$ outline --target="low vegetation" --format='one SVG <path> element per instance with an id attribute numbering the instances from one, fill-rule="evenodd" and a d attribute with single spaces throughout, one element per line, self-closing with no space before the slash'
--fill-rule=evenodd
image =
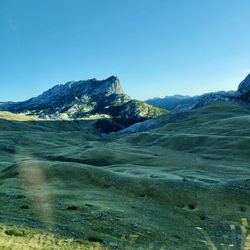
<path id="1" fill-rule="evenodd" d="M 250 111 L 248 107 L 242 105 L 229 103 L 215 103 L 202 108 L 184 112 L 170 112 L 157 119 L 154 129 L 138 133 L 111 134 L 101 137 L 93 126 L 94 120 L 55 121 L 37 120 L 22 121 L 14 115 L 7 113 L 0 120 L 0 203 L 1 211 L 0 218 L 2 239 L 13 241 L 12 237 L 17 238 L 14 243 L 22 239 L 30 239 L 34 228 L 46 237 L 55 237 L 67 247 L 66 239 L 73 239 L 72 244 L 78 244 L 76 240 L 83 240 L 85 244 L 95 244 L 99 247 L 127 249 L 131 248 L 138 249 L 206 249 L 204 241 L 208 241 L 208 236 L 218 250 L 225 248 L 231 248 L 233 243 L 235 249 L 247 248 L 248 236 L 244 237 L 243 230 L 249 235 L 249 229 L 246 223 L 242 223 L 241 218 L 250 221 L 250 208 L 249 197 L 250 183 L 249 179 Z M 19 227 L 17 234 L 14 228 Z M 10 223 L 15 226 L 10 228 Z"/>
<path id="2" fill-rule="evenodd" d="M 51 249 L 56 250 L 70 250 L 74 249 L 89 250 L 103 250 L 108 249 L 99 243 L 95 243 L 88 241 L 80 240 L 76 240 L 72 238 L 64 238 L 48 233 L 35 229 L 13 226 L 8 226 L 0 223 L 0 249 L 5 250 L 47 250 Z"/>

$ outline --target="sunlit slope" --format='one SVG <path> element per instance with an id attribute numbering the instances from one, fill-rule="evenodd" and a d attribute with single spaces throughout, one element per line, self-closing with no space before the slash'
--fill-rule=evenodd
<path id="1" fill-rule="evenodd" d="M 20 115 L 22 114 L 16 114 L 6 111 L 0 111 L 0 119 L 12 120 L 17 121 L 26 121 L 41 120 L 30 116 Z"/>
<path id="2" fill-rule="evenodd" d="M 41 250 L 48 249 L 63 250 L 61 249 L 68 250 L 76 249 L 87 250 L 103 250 L 108 249 L 103 247 L 100 243 L 96 243 L 79 240 L 75 240 L 71 238 L 65 238 L 59 237 L 50 233 L 45 233 L 41 231 L 37 230 L 33 228 L 27 228 L 11 226 L 7 226 L 3 224 L 0 224 L 0 249 L 3 250 L 9 249 L 12 250 Z"/>
<path id="3" fill-rule="evenodd" d="M 245 106 L 229 103 L 214 103 L 202 108 L 190 111 L 169 113 L 158 119 L 156 128 L 150 131 L 139 133 L 112 134 L 104 137 L 99 137 L 91 125 L 93 121 L 33 121 L 25 122 L 0 119 L 0 199 L 1 213 L 0 220 L 5 223 L 22 224 L 47 230 L 69 237 L 84 239 L 97 242 L 104 242 L 106 246 L 117 246 L 123 249 L 131 246 L 149 249 L 153 244 L 156 249 L 164 248 L 177 249 L 205 249 L 204 243 L 200 241 L 204 237 L 195 227 L 203 227 L 217 246 L 225 241 L 224 234 L 228 237 L 226 244 L 235 244 L 238 250 L 241 243 L 241 218 L 246 218 L 250 221 L 249 187 L 250 139 L 250 110 Z M 235 225 L 236 231 L 232 232 L 230 225 Z"/>

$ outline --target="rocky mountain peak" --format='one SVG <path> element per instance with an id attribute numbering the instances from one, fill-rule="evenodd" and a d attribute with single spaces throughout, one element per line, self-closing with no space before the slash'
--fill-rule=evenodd
<path id="1" fill-rule="evenodd" d="M 71 93 L 74 89 L 77 89 L 77 91 L 81 90 L 85 92 L 87 91 L 90 94 L 100 94 L 98 93 L 110 95 L 111 94 L 124 94 L 119 80 L 117 76 L 112 76 L 104 80 L 100 80 L 100 81 L 95 78 L 87 80 L 73 81 L 68 82 L 63 85 L 57 85 L 58 87 L 62 89 L 70 89 Z"/>
<path id="2" fill-rule="evenodd" d="M 61 108 L 72 104 L 79 100 L 98 97 L 102 96 L 119 95 L 125 95 L 122 89 L 119 79 L 114 76 L 112 76 L 104 80 L 98 80 L 94 79 L 75 81 L 71 81 L 64 84 L 59 84 L 44 92 L 38 96 L 25 101 L 24 102 L 14 103 L 11 105 L 1 105 L 0 109 L 3 110 L 4 109 L 16 112 L 23 112 L 27 110 L 35 110 L 48 109 L 52 110 Z"/>
<path id="3" fill-rule="evenodd" d="M 103 132 L 105 133 L 118 130 L 131 125 L 131 124 L 149 119 L 164 113 L 166 111 L 151 106 L 138 100 L 133 100 L 123 92 L 119 79 L 115 76 L 112 76 L 104 80 L 99 80 L 93 79 L 77 81 L 71 81 L 64 84 L 57 85 L 38 96 L 22 102 L 12 103 L 0 103 L 0 111 L 8 111 L 16 113 L 21 113 L 34 116 L 39 118 L 52 119 L 73 119 L 94 117 L 100 119 L 95 126 Z"/>
<path id="4" fill-rule="evenodd" d="M 35 98 L 46 97 L 55 97 L 59 97 L 68 95 L 80 98 L 79 97 L 84 94 L 85 95 L 91 96 L 101 94 L 108 95 L 106 96 L 113 94 L 124 94 L 119 80 L 118 77 L 112 76 L 104 80 L 96 80 L 95 78 L 87 80 L 73 81 L 68 82 L 64 84 L 59 84 L 48 90 L 41 95 Z"/>
<path id="5" fill-rule="evenodd" d="M 238 91 L 241 95 L 248 94 L 246 93 L 250 94 L 250 72 L 247 77 L 239 84 L 237 92 Z"/>

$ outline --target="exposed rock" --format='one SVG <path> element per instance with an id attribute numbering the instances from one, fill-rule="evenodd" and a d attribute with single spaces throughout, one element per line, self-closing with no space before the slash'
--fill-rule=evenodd
<path id="1" fill-rule="evenodd" d="M 35 111 L 33 112 L 35 113 L 42 110 L 46 113 L 50 114 L 56 112 L 60 113 L 64 112 L 68 110 L 73 111 L 73 113 L 79 109 L 81 104 L 85 104 L 84 107 L 86 112 L 93 109 L 95 106 L 91 99 L 98 96 L 109 96 L 113 94 L 120 95 L 126 95 L 123 91 L 118 78 L 113 76 L 103 81 L 98 81 L 94 79 L 83 81 L 74 81 L 68 82 L 63 85 L 61 84 L 57 85 L 38 96 L 23 102 L 2 104 L 0 107 L 0 110 L 5 110 L 15 112 Z M 89 105 L 87 108 L 87 103 Z"/>
<path id="2" fill-rule="evenodd" d="M 237 91 L 223 91 L 208 93 L 204 94 L 200 96 L 194 96 L 194 97 L 178 95 L 170 96 L 166 96 L 162 98 L 155 98 L 144 101 L 153 106 L 170 110 L 174 110 L 183 111 L 190 110 L 194 108 L 201 107 L 208 104 L 212 102 L 220 101 L 233 102 L 241 102 L 250 103 L 250 73 L 240 84 Z"/>
<path id="3" fill-rule="evenodd" d="M 107 133 L 120 130 L 135 123 L 150 119 L 165 112 L 163 109 L 155 108 L 141 101 L 133 100 L 123 92 L 119 79 L 113 75 L 107 79 L 100 81 L 94 79 L 83 81 L 72 81 L 62 85 L 57 85 L 38 96 L 23 102 L 11 103 L 0 103 L 0 111 L 7 111 L 29 115 L 44 119 L 61 119 L 65 120 L 69 119 L 86 118 L 94 117 L 98 118 L 108 117 L 108 120 L 99 121 L 93 125 L 100 130 L 101 133 Z"/>
<path id="4" fill-rule="evenodd" d="M 237 101 L 237 99 L 234 94 L 236 93 L 232 91 L 227 92 L 223 91 L 219 91 L 221 92 L 209 93 L 205 94 L 200 96 L 196 103 L 194 107 L 197 107 L 204 106 L 212 102 L 221 101 L 227 101 L 225 102 L 233 101 Z"/>
<path id="5" fill-rule="evenodd" d="M 117 132 L 120 133 L 130 132 L 134 133 L 137 132 L 141 132 L 149 130 L 154 128 L 156 125 L 157 124 L 155 119 L 149 119 L 151 120 L 147 120 L 143 122 L 136 123 L 126 128 L 119 131 Z"/>
<path id="6" fill-rule="evenodd" d="M 227 91 L 229 92 L 222 91 L 214 93 L 205 94 L 199 97 L 199 98 L 195 106 L 193 107 L 200 107 L 212 102 L 218 101 L 235 102 L 239 102 L 250 103 L 250 74 L 248 74 L 248 76 L 239 84 L 238 89 L 237 91 Z"/>
<path id="7" fill-rule="evenodd" d="M 248 74 L 248 75 L 239 85 L 238 89 L 236 93 L 236 96 L 240 99 L 246 102 L 250 103 L 250 74 Z"/>
<path id="8" fill-rule="evenodd" d="M 153 105 L 151 106 L 167 109 L 169 110 L 184 111 L 190 110 L 194 108 L 203 106 L 208 104 L 209 103 L 217 101 L 237 101 L 234 95 L 235 95 L 235 91 L 227 91 L 229 92 L 222 91 L 218 91 L 220 92 L 211 93 L 207 93 L 200 96 L 193 96 L 195 97 L 178 95 L 172 96 L 167 96 L 163 98 L 154 98 L 146 101 L 146 103 Z"/>

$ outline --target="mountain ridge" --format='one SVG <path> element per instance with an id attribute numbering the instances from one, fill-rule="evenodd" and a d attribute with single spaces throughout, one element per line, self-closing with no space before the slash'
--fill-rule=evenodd
<path id="1" fill-rule="evenodd" d="M 101 94 L 108 96 L 112 94 L 121 94 L 125 95 L 122 89 L 119 79 L 115 76 L 111 76 L 105 80 L 101 80 L 99 81 L 94 78 L 93 79 L 76 81 L 70 81 L 63 84 L 59 84 L 52 87 L 36 97 L 31 98 L 25 101 L 12 103 L 3 103 L 8 106 L 0 107 L 0 109 L 8 109 L 9 111 L 13 111 L 18 112 L 31 109 L 40 109 L 51 108 L 51 107 L 55 108 L 59 108 L 63 104 L 68 104 L 76 99 L 80 98 L 84 95 L 92 96 L 96 95 Z M 64 103 L 61 102 L 63 98 Z"/>
<path id="2" fill-rule="evenodd" d="M 225 91 L 220 91 L 208 93 L 196 96 L 184 96 L 182 95 L 166 96 L 162 98 L 158 97 L 152 98 L 145 101 L 147 103 L 153 106 L 169 110 L 173 110 L 182 111 L 195 108 L 201 107 L 206 105 L 212 102 L 221 101 L 225 101 L 250 103 L 250 74 L 248 74 L 246 78 L 240 83 L 237 90 Z"/>
<path id="3" fill-rule="evenodd" d="M 42 93 L 42 94 L 22 102 L 10 103 L 0 103 L 0 111 L 6 111 L 28 115 L 44 119 L 72 119 L 87 118 L 94 115 L 98 118 L 108 118 L 105 120 L 100 122 L 100 121 L 95 124 L 101 131 L 106 133 L 119 130 L 138 122 L 153 118 L 167 111 L 153 107 L 141 101 L 132 99 L 124 92 L 117 76 L 112 76 L 104 80 L 98 80 L 94 79 L 77 81 L 72 81 L 57 85 Z"/>
<path id="4" fill-rule="evenodd" d="M 150 105 L 168 110 L 174 110 L 179 108 L 180 107 L 185 107 L 183 106 L 194 104 L 197 100 L 199 96 L 191 96 L 175 95 L 173 96 L 167 96 L 160 98 L 162 97 L 157 97 L 150 99 L 146 100 L 145 102 Z"/>

